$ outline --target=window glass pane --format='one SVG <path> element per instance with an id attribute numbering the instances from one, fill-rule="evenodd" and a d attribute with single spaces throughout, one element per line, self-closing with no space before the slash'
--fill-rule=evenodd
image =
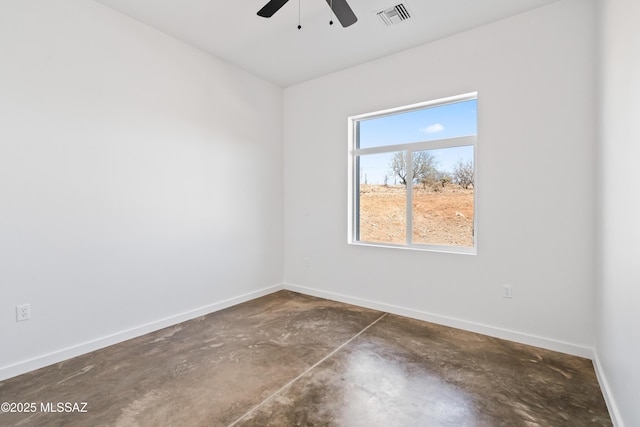
<path id="1" fill-rule="evenodd" d="M 356 148 L 369 148 L 440 139 L 473 135 L 477 134 L 477 99 L 459 102 L 375 118 L 367 119 L 359 121 L 359 136 Z"/>
<path id="2" fill-rule="evenodd" d="M 412 192 L 412 243 L 422 244 L 474 247 L 474 157 L 473 146 L 458 147 L 414 152 L 412 157 L 414 176 Z"/>
<path id="3" fill-rule="evenodd" d="M 358 233 L 360 241 L 399 244 L 406 244 L 406 188 L 400 181 L 399 177 L 394 177 L 390 168 L 394 157 L 403 156 L 405 152 L 377 154 L 359 156 L 359 194 Z"/>
<path id="4" fill-rule="evenodd" d="M 351 194 L 350 211 L 353 215 L 349 228 L 350 233 L 349 242 L 375 243 L 380 245 L 401 246 L 425 250 L 436 249 L 475 254 L 475 175 L 474 152 L 477 142 L 477 101 L 475 92 L 390 110 L 350 117 L 350 153 L 354 174 L 350 187 Z"/>

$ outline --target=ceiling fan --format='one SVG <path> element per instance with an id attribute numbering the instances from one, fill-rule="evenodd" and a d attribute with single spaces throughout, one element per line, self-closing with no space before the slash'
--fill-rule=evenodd
<path id="1" fill-rule="evenodd" d="M 353 24 L 357 21 L 357 18 L 352 10 L 346 0 L 326 0 L 329 5 L 343 27 L 347 27 Z M 263 8 L 259 10 L 257 14 L 262 17 L 268 18 L 272 16 L 283 6 L 289 1 L 287 0 L 270 0 Z"/>

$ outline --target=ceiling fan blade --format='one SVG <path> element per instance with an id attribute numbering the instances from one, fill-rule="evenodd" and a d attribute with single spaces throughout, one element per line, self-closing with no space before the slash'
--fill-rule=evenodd
<path id="1" fill-rule="evenodd" d="M 357 22 L 357 18 L 352 10 L 346 0 L 326 0 L 343 27 L 347 27 Z"/>
<path id="2" fill-rule="evenodd" d="M 262 17 L 268 18 L 272 16 L 283 6 L 289 1 L 287 0 L 270 0 L 264 7 L 257 12 L 257 16 L 258 15 Z"/>

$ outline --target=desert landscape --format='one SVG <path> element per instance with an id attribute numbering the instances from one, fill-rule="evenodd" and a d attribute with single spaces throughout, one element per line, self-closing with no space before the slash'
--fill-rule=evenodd
<path id="1" fill-rule="evenodd" d="M 413 228 L 412 235 L 413 243 L 422 244 L 474 247 L 474 187 L 465 189 L 455 184 L 448 184 L 437 190 L 420 185 L 413 186 Z M 399 244 L 406 244 L 406 189 L 404 185 L 372 185 L 362 184 L 360 188 L 360 241 Z"/>

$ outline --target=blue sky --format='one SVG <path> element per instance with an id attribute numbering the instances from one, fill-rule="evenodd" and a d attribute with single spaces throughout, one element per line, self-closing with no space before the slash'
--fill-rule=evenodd
<path id="1" fill-rule="evenodd" d="M 472 135 L 477 133 L 477 100 L 471 100 L 377 118 L 360 121 L 360 148 L 367 148 Z M 385 175 L 388 175 L 388 184 L 394 184 L 394 178 L 389 169 L 389 163 L 394 153 L 386 153 L 364 156 L 360 156 L 361 182 L 365 183 L 365 176 L 368 184 L 383 184 Z M 473 147 L 466 147 L 431 150 L 431 154 L 435 156 L 439 163 L 439 169 L 443 171 L 450 171 L 459 160 L 466 161 L 473 159 Z"/>

